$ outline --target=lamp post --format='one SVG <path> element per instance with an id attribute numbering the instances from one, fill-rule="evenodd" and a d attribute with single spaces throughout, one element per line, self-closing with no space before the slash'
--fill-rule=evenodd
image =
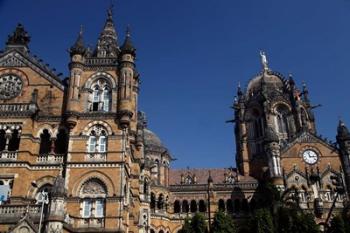
<path id="1" fill-rule="evenodd" d="M 38 198 L 38 203 L 41 203 L 41 211 L 39 224 L 39 228 L 38 233 L 41 233 L 42 221 L 44 209 L 44 205 L 49 203 L 49 201 L 48 192 L 45 192 L 44 189 L 41 193 L 39 200 Z"/>

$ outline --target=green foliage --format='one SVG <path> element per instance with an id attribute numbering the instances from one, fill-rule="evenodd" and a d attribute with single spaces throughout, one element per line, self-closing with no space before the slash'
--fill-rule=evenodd
<path id="1" fill-rule="evenodd" d="M 346 233 L 346 230 L 344 221 L 342 217 L 338 215 L 331 220 L 329 230 L 328 228 L 327 233 Z"/>
<path id="2" fill-rule="evenodd" d="M 304 212 L 303 210 L 295 208 L 290 208 L 282 207 L 278 210 L 278 214 L 276 217 L 275 221 L 277 226 L 276 227 L 277 232 L 284 233 L 319 233 L 320 231 L 319 227 L 316 223 L 312 214 Z"/>
<path id="3" fill-rule="evenodd" d="M 186 218 L 184 224 L 182 228 L 179 232 L 180 233 L 193 233 L 191 225 L 190 220 L 189 218 Z"/>
<path id="4" fill-rule="evenodd" d="M 198 213 L 194 215 L 191 222 L 191 225 L 193 232 L 198 233 L 207 233 L 207 226 L 205 218 L 202 214 L 198 214 Z"/>
<path id="5" fill-rule="evenodd" d="M 200 214 L 195 214 L 192 219 L 186 218 L 184 224 L 182 228 L 179 232 L 182 233 L 207 233 L 207 226 L 206 221 L 204 216 Z"/>
<path id="6" fill-rule="evenodd" d="M 265 208 L 261 209 L 258 209 L 255 213 L 251 220 L 251 221 L 250 225 L 251 229 L 250 231 L 256 233 L 274 233 L 274 227 L 272 218 L 271 214 L 269 210 Z"/>
<path id="7" fill-rule="evenodd" d="M 219 212 L 215 214 L 213 223 L 212 224 L 212 233 L 236 233 L 236 228 L 233 221 L 232 217 L 231 217 L 220 211 Z"/>

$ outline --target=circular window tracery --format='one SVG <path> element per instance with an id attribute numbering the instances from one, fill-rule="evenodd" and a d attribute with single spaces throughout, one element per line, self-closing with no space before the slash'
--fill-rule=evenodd
<path id="1" fill-rule="evenodd" d="M 15 97 L 18 96 L 21 92 L 23 85 L 22 79 L 19 77 L 13 74 L 6 74 L 0 77 L 0 99 L 10 99 Z"/>

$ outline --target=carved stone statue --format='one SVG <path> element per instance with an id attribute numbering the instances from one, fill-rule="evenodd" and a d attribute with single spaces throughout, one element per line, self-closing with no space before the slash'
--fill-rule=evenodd
<path id="1" fill-rule="evenodd" d="M 265 52 L 261 51 L 260 50 L 261 62 L 263 66 L 264 70 L 268 70 L 268 63 L 267 58 Z"/>

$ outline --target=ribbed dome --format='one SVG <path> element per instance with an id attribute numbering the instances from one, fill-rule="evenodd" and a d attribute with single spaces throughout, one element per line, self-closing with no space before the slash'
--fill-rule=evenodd
<path id="1" fill-rule="evenodd" d="M 160 139 L 155 133 L 150 130 L 146 128 L 144 130 L 144 143 L 147 149 L 148 148 L 153 147 L 164 148 L 164 147 Z"/>
<path id="2" fill-rule="evenodd" d="M 270 88 L 282 89 L 284 85 L 284 80 L 281 76 L 274 72 L 269 71 L 262 74 L 260 74 L 249 81 L 247 88 L 247 94 L 254 93 L 261 90 L 262 84 L 263 83 L 267 85 Z"/>

